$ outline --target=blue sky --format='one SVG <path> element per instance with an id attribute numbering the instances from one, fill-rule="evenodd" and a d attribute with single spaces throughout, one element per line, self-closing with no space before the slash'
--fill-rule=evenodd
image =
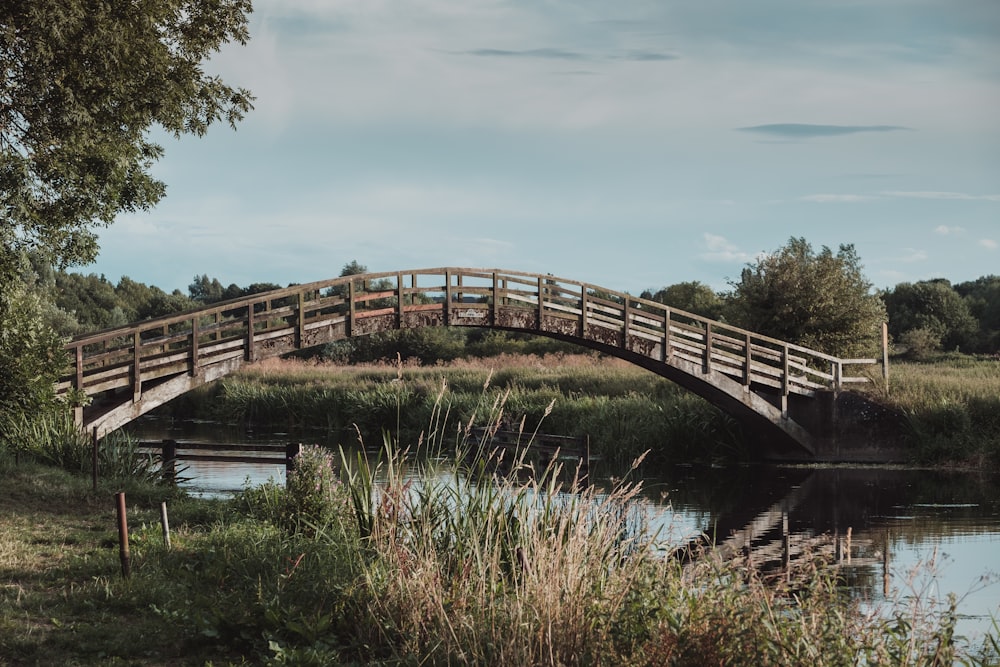
<path id="1" fill-rule="evenodd" d="M 205 138 L 161 139 L 167 152 L 154 171 L 168 186 L 167 197 L 151 212 L 125 216 L 100 234 L 102 250 L 97 263 L 76 269 L 184 290 L 196 274 L 206 273 L 228 284 L 307 282 L 336 276 L 347 261 L 357 260 L 376 272 L 442 266 L 492 267 L 553 274 L 632 293 L 694 279 L 723 290 L 747 262 L 802 235 L 818 249 L 853 242 L 875 287 L 942 276 L 957 283 L 1000 272 L 1000 9 L 997 0 L 758 0 L 600 0 L 256 0 L 249 45 L 225 48 L 206 68 L 255 93 L 256 108 L 235 131 L 218 125 Z"/>

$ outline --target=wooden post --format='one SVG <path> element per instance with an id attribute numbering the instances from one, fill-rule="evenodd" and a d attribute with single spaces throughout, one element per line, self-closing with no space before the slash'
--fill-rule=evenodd
<path id="1" fill-rule="evenodd" d="M 789 351 L 787 345 L 783 345 L 781 352 L 782 373 L 781 378 L 781 414 L 782 418 L 788 418 L 788 412 L 789 378 Z"/>
<path id="2" fill-rule="evenodd" d="M 304 341 L 305 325 L 305 291 L 300 291 L 297 296 L 298 306 L 297 317 L 296 336 L 295 340 L 297 349 L 301 349 Z"/>
<path id="3" fill-rule="evenodd" d="M 708 375 L 711 371 L 712 339 L 712 322 L 706 322 L 705 335 L 705 348 L 703 364 L 703 373 Z"/>
<path id="4" fill-rule="evenodd" d="M 586 339 L 587 309 L 588 311 L 588 289 L 586 284 L 581 285 L 581 337 Z"/>
<path id="5" fill-rule="evenodd" d="M 125 492 L 118 492 L 115 496 L 116 500 L 117 518 L 119 536 L 120 556 L 123 577 L 127 579 L 130 575 L 130 563 L 129 540 L 126 512 Z"/>
<path id="6" fill-rule="evenodd" d="M 887 395 L 889 391 L 889 350 L 888 337 L 887 322 L 883 322 L 882 327 L 883 376 L 885 390 Z"/>
<path id="7" fill-rule="evenodd" d="M 191 349 L 191 377 L 198 377 L 199 340 L 199 316 L 195 314 L 192 318 Z"/>
<path id="8" fill-rule="evenodd" d="M 93 491 L 97 493 L 98 479 L 99 457 L 99 450 L 98 429 L 95 425 L 92 430 L 92 481 Z"/>
<path id="9" fill-rule="evenodd" d="M 254 333 L 254 303 L 250 302 L 247 306 L 247 341 L 246 360 L 250 362 L 255 361 L 254 338 L 255 334 Z"/>
<path id="10" fill-rule="evenodd" d="M 404 321 L 404 280 L 401 272 L 397 274 L 397 328 L 402 328 Z"/>
<path id="11" fill-rule="evenodd" d="M 744 346 L 745 344 L 744 355 L 743 382 L 745 389 L 749 389 L 751 384 L 752 364 L 752 342 L 750 333 L 746 332 L 744 339 Z"/>
<path id="12" fill-rule="evenodd" d="M 624 298 L 623 321 L 623 344 L 622 346 L 624 350 L 629 351 L 629 337 L 631 314 L 630 300 L 628 295 L 626 294 Z"/>
<path id="13" fill-rule="evenodd" d="M 671 340 L 671 335 L 670 331 L 671 323 L 671 311 L 669 307 L 665 308 L 664 339 L 664 362 L 668 362 L 672 359 Z"/>
<path id="14" fill-rule="evenodd" d="M 133 375 L 132 379 L 133 383 L 133 402 L 138 402 L 141 397 L 141 337 L 138 329 L 133 332 Z"/>
<path id="15" fill-rule="evenodd" d="M 543 277 L 538 275 L 537 286 L 537 330 L 541 331 L 543 326 L 543 315 L 544 311 L 543 292 L 544 292 L 543 285 Z"/>
<path id="16" fill-rule="evenodd" d="M 447 325 L 450 323 L 450 314 L 451 312 L 453 295 L 452 290 L 452 275 L 450 271 L 445 271 L 445 301 L 444 320 L 444 324 Z"/>
<path id="17" fill-rule="evenodd" d="M 165 481 L 170 484 L 176 484 L 176 440 L 163 440 L 162 446 L 161 463 L 161 473 Z"/>
<path id="18" fill-rule="evenodd" d="M 348 285 L 349 310 L 346 331 L 347 336 L 353 336 L 354 323 L 356 311 L 355 296 L 355 284 L 353 280 L 351 280 Z"/>
<path id="19" fill-rule="evenodd" d="M 160 506 L 160 515 L 164 544 L 168 551 L 171 547 L 171 543 L 169 524 L 166 501 L 163 501 Z"/>
<path id="20" fill-rule="evenodd" d="M 493 284 L 493 293 L 491 318 L 490 320 L 492 325 L 496 326 L 499 322 L 498 313 L 500 302 L 500 293 L 499 280 L 496 272 L 492 272 Z"/>

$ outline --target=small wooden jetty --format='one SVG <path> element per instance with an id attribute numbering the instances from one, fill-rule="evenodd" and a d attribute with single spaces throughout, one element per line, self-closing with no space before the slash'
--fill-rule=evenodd
<path id="1" fill-rule="evenodd" d="M 145 451 L 156 452 L 160 457 L 162 473 L 165 479 L 175 481 L 177 476 L 177 463 L 185 461 L 234 463 L 276 465 L 284 465 L 287 472 L 293 469 L 295 457 L 301 452 L 303 445 L 299 443 L 280 444 L 208 443 L 185 442 L 167 439 L 160 441 L 143 441 L 138 443 L 138 449 Z"/>

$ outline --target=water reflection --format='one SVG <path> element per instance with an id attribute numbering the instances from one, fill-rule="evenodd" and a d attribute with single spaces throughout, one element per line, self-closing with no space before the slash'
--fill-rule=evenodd
<path id="1" fill-rule="evenodd" d="M 787 534 L 791 560 L 804 553 L 822 553 L 839 564 L 853 594 L 876 603 L 892 595 L 920 592 L 944 600 L 950 592 L 962 598 L 960 630 L 979 633 L 990 629 L 989 614 L 1000 616 L 1000 509 L 1000 479 L 997 475 L 939 470 L 922 470 L 882 467 L 809 467 L 759 466 L 713 467 L 680 466 L 648 481 L 647 498 L 656 503 L 669 502 L 674 516 L 683 518 L 692 532 L 700 532 L 729 554 L 746 557 L 763 569 L 780 564 L 786 550 L 783 536 Z"/>

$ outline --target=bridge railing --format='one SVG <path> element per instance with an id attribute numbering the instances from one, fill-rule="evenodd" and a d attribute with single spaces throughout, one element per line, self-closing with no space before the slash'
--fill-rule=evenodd
<path id="1" fill-rule="evenodd" d="M 489 269 L 437 268 L 349 276 L 276 290 L 216 304 L 197 310 L 78 337 L 67 343 L 71 365 L 56 387 L 61 393 L 73 387 L 90 395 L 131 386 L 135 397 L 141 394 L 143 384 L 184 373 L 197 376 L 204 368 L 227 361 L 250 361 L 329 341 L 397 327 L 416 326 L 411 319 L 427 312 L 437 324 L 498 327 L 529 331 L 621 349 L 667 363 L 680 361 L 700 368 L 704 374 L 720 373 L 750 386 L 766 386 L 783 393 L 810 394 L 818 390 L 839 390 L 848 384 L 868 381 L 866 377 L 846 375 L 845 367 L 876 363 L 875 359 L 843 359 L 620 292 L 554 276 Z"/>

